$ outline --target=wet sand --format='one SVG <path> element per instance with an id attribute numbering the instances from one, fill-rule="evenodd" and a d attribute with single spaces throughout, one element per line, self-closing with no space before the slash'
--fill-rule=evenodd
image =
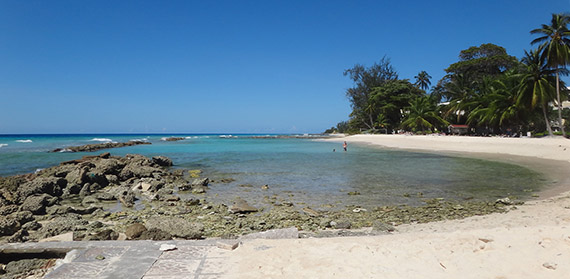
<path id="1" fill-rule="evenodd" d="M 541 193 L 541 200 L 529 201 L 507 213 L 472 217 L 460 220 L 398 226 L 393 234 L 378 236 L 316 239 L 256 240 L 244 241 L 240 247 L 230 253 L 228 278 L 567 278 L 570 273 L 570 182 L 566 170 L 570 161 L 570 141 L 562 138 L 546 139 L 483 138 L 434 136 L 376 135 L 372 136 L 360 135 L 335 140 L 348 142 L 349 146 L 355 143 L 369 143 L 391 148 L 418 150 L 497 160 L 504 160 L 534 168 L 547 174 L 557 181 L 552 187 Z"/>

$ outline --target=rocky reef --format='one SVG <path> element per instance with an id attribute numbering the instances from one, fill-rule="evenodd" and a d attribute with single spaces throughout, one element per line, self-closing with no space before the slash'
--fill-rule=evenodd
<path id="1" fill-rule="evenodd" d="M 7 177 L 0 177 L 0 242 L 40 241 L 44 239 L 87 240 L 144 239 L 154 240 L 179 239 L 197 239 L 211 237 L 235 238 L 246 234 L 274 229 L 294 227 L 302 231 L 304 236 L 324 236 L 323 231 L 344 231 L 371 226 L 375 232 L 393 231 L 395 226 L 405 223 L 420 223 L 507 211 L 512 202 L 504 199 L 494 202 L 465 201 L 460 203 L 441 199 L 424 200 L 424 205 L 419 207 L 405 206 L 379 206 L 375 208 L 364 208 L 357 206 L 348 206 L 341 210 L 314 210 L 308 207 L 299 207 L 290 202 L 274 196 L 264 197 L 265 206 L 257 208 L 237 196 L 232 204 L 210 203 L 203 196 L 213 182 L 205 177 L 200 177 L 200 171 L 171 168 L 173 163 L 168 157 L 158 156 L 150 158 L 140 155 L 112 156 L 108 152 L 97 156 L 86 156 L 78 160 L 68 161 L 32 174 Z M 178 193 L 187 191 L 183 198 Z"/>
<path id="2" fill-rule="evenodd" d="M 93 152 L 105 149 L 117 148 L 121 147 L 132 146 L 138 145 L 151 144 L 150 142 L 132 140 L 134 141 L 122 142 L 117 143 L 115 142 L 111 142 L 95 144 L 90 144 L 86 145 L 69 147 L 63 148 L 58 148 L 49 152 Z"/>

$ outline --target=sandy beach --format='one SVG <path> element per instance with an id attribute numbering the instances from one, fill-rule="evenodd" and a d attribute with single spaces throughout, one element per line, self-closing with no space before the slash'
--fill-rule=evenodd
<path id="1" fill-rule="evenodd" d="M 219 251 L 230 258 L 228 278 L 537 278 L 569 278 L 570 270 L 570 185 L 567 173 L 561 173 L 555 190 L 556 195 L 536 201 L 530 201 L 507 213 L 473 217 L 460 220 L 398 226 L 396 232 L 380 236 L 316 239 L 244 240 L 235 251 Z M 436 136 L 372 135 L 358 135 L 331 140 L 348 142 L 350 151 L 350 144 L 371 144 L 387 148 L 397 148 L 430 152 L 442 152 L 466 156 L 522 156 L 527 159 L 537 158 L 561 167 L 553 171 L 565 170 L 570 162 L 570 141 L 562 138 L 494 138 Z"/>

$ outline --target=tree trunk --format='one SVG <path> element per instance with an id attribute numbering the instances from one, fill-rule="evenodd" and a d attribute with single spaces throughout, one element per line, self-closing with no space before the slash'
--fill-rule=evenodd
<path id="1" fill-rule="evenodd" d="M 549 135 L 550 136 L 552 137 L 553 135 L 552 129 L 550 125 L 549 121 L 547 117 L 546 106 L 543 102 L 542 104 L 542 108 L 545 121 Z"/>
<path id="2" fill-rule="evenodd" d="M 556 89 L 557 95 L 558 113 L 559 123 L 562 133 L 562 134 L 565 138 L 566 135 L 564 125 L 562 121 L 562 105 L 560 97 L 559 74 L 557 68 L 556 73 Z"/>

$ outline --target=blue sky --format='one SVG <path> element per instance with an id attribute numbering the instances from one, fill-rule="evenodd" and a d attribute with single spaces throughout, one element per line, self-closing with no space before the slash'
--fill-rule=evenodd
<path id="1" fill-rule="evenodd" d="M 412 79 L 420 71 L 425 70 L 433 77 L 432 85 L 444 75 L 444 68 L 457 61 L 460 50 L 485 43 L 492 43 L 505 47 L 508 53 L 520 58 L 534 37 L 528 31 L 550 21 L 551 13 L 570 12 L 570 0 L 528 1 L 523 0 L 487 1 L 231 1 L 0 1 L 0 134 L 17 133 L 303 133 L 320 132 L 347 118 L 351 108 L 343 92 L 353 84 L 342 72 L 357 63 L 369 66 L 387 55 L 402 78 Z"/>

